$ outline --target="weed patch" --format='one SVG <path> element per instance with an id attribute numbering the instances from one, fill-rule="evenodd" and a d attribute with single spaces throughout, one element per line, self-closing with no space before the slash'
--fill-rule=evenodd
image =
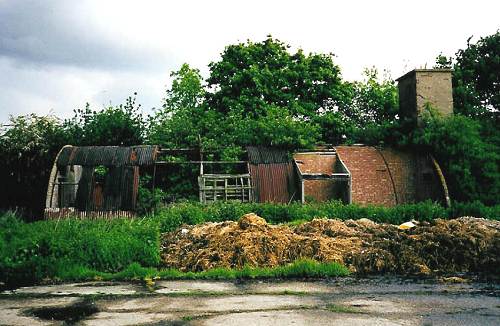
<path id="1" fill-rule="evenodd" d="M 149 220 L 127 220 L 123 219 L 105 220 L 78 220 L 70 219 L 58 221 L 43 221 L 32 223 L 24 223 L 11 214 L 0 215 L 0 259 L 1 281 L 12 284 L 28 284 L 37 282 L 45 278 L 77 279 L 86 279 L 100 276 L 95 271 L 114 273 L 125 270 L 132 262 L 137 262 L 144 266 L 158 266 L 160 260 L 159 249 L 159 228 Z"/>
<path id="2" fill-rule="evenodd" d="M 330 311 L 330 312 L 339 313 L 358 314 L 363 312 L 355 308 L 342 305 L 334 304 L 330 304 L 326 306 L 326 309 Z"/>

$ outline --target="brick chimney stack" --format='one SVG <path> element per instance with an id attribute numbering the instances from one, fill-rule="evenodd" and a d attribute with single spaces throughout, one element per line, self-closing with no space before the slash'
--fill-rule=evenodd
<path id="1" fill-rule="evenodd" d="M 453 114 L 452 79 L 451 75 L 452 69 L 416 69 L 409 72 L 397 79 L 399 92 L 399 114 L 401 119 L 411 119 L 417 122 L 421 119 L 422 115 L 425 111 L 427 104 L 436 110 L 443 116 L 448 116 Z"/>

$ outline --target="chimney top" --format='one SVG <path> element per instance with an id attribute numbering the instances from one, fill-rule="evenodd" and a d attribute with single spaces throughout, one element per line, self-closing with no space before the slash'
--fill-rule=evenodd
<path id="1" fill-rule="evenodd" d="M 450 116 L 453 112 L 452 81 L 452 69 L 415 69 L 407 73 L 397 79 L 398 83 L 399 97 L 399 114 L 402 119 L 410 119 L 418 122 L 429 105 L 435 109 L 441 116 Z"/>
<path id="2" fill-rule="evenodd" d="M 396 79 L 398 82 L 403 79 L 407 78 L 417 73 L 452 73 L 453 71 L 453 69 L 448 69 L 441 68 L 437 69 L 414 69 L 408 72 Z"/>

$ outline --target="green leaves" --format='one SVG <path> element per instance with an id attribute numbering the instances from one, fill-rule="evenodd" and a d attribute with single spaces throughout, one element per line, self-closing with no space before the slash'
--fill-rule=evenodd
<path id="1" fill-rule="evenodd" d="M 446 178 L 454 199 L 460 201 L 468 201 L 479 200 L 488 204 L 497 204 L 500 197 L 500 172 L 498 166 L 500 159 L 500 150 L 498 145 L 492 140 L 488 126 L 465 116 L 457 115 L 447 118 L 428 118 L 424 120 L 424 126 L 414 131 L 412 140 L 413 144 L 423 147 L 433 153 L 444 169 Z"/>
<path id="2" fill-rule="evenodd" d="M 127 97 L 125 104 L 121 104 L 115 107 L 111 106 L 99 111 L 92 110 L 88 103 L 84 109 L 77 109 L 73 118 L 64 122 L 64 128 L 68 131 L 72 145 L 78 145 L 82 146 L 87 145 L 115 145 L 128 146 L 141 144 L 143 143 L 145 124 L 139 104 L 137 106 L 135 97 Z"/>
<path id="3" fill-rule="evenodd" d="M 474 118 L 487 119 L 493 118 L 498 120 L 498 116 L 500 108 L 500 33 L 498 30 L 496 33 L 479 39 L 476 43 L 472 44 L 470 40 L 472 37 L 467 40 L 467 48 L 459 50 L 456 54 L 453 66 L 453 84 L 454 90 L 453 95 L 455 112 Z M 438 57 L 438 63 L 444 59 Z"/>

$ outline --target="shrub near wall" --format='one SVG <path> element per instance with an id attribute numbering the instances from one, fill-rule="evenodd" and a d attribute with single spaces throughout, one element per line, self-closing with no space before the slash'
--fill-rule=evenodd
<path id="1" fill-rule="evenodd" d="M 426 202 L 416 204 L 402 205 L 390 208 L 375 206 L 344 205 L 339 202 L 334 202 L 306 204 L 294 203 L 289 205 L 264 203 L 243 203 L 219 202 L 208 205 L 204 205 L 189 202 L 174 204 L 158 211 L 155 215 L 155 219 L 159 222 L 161 231 L 165 232 L 173 230 L 183 224 L 197 224 L 205 222 L 217 222 L 229 220 L 236 220 L 244 214 L 253 212 L 274 224 L 311 220 L 315 218 L 334 218 L 343 220 L 352 219 L 368 218 L 374 221 L 387 223 L 398 224 L 414 219 L 420 221 L 428 221 L 438 218 L 446 218 L 448 214 L 445 208 L 437 204 Z"/>
<path id="2" fill-rule="evenodd" d="M 367 218 L 376 222 L 398 224 L 411 220 L 424 221 L 431 221 L 438 218 L 454 218 L 464 216 L 471 216 L 492 219 L 500 219 L 500 205 L 487 207 L 480 202 L 466 203 L 454 203 L 451 208 L 445 208 L 438 204 L 429 201 L 413 204 L 400 205 L 392 207 L 345 205 L 339 202 L 334 201 L 323 203 L 313 203 L 305 205 L 294 203 L 289 205 L 265 203 L 243 203 L 217 202 L 209 205 L 187 202 L 170 205 L 156 212 L 154 219 L 159 222 L 161 232 L 171 231 L 183 224 L 197 224 L 205 222 L 217 222 L 230 220 L 234 221 L 244 214 L 253 212 L 274 224 L 307 221 L 316 218 L 333 218 L 341 220 Z"/>
<path id="3" fill-rule="evenodd" d="M 467 203 L 454 203 L 448 210 L 448 217 L 453 218 L 464 216 L 482 217 L 483 218 L 495 220 L 500 220 L 500 205 L 491 206 L 487 206 L 482 203 L 478 201 Z"/>
<path id="4" fill-rule="evenodd" d="M 43 221 L 28 224 L 20 221 L 11 212 L 0 216 L 0 281 L 10 284 L 27 284 L 35 282 L 47 277 L 54 277 L 68 269 L 77 267 L 88 268 L 102 272 L 116 272 L 122 270 L 135 261 L 144 266 L 157 266 L 160 260 L 159 251 L 159 231 L 157 225 L 150 220 L 126 220 L 122 219 L 108 220 L 77 220 Z"/>

